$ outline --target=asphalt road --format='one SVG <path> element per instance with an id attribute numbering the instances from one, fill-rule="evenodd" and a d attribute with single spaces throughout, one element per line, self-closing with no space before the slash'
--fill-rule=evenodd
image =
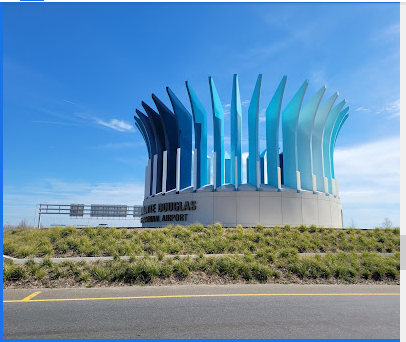
<path id="1" fill-rule="evenodd" d="M 356 285 L 227 285 L 217 286 L 195 285 L 190 286 L 130 287 L 112 288 L 72 289 L 3 290 L 3 338 L 274 338 L 400 338 L 400 286 Z"/>

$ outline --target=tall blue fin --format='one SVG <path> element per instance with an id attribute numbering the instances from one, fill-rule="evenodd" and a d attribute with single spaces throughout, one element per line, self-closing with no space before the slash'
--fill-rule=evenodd
<path id="1" fill-rule="evenodd" d="M 249 177 L 246 182 L 252 185 L 257 186 L 257 178 L 256 165 L 259 160 L 259 109 L 260 93 L 262 77 L 262 74 L 259 74 L 257 79 L 253 94 L 251 100 L 248 110 L 248 126 L 249 159 L 248 161 Z"/>
<path id="2" fill-rule="evenodd" d="M 307 104 L 300 110 L 298 123 L 297 140 L 297 149 L 298 169 L 300 173 L 301 183 L 301 188 L 308 190 L 313 190 L 312 183 L 312 157 L 311 138 L 314 121 L 318 107 L 327 87 L 323 86 Z"/>
<path id="3" fill-rule="evenodd" d="M 278 186 L 277 167 L 279 167 L 279 130 L 281 107 L 282 100 L 287 78 L 285 75 L 280 82 L 278 87 L 273 96 L 266 110 L 266 135 L 267 157 L 267 166 L 268 184 L 276 187 Z"/>
<path id="4" fill-rule="evenodd" d="M 177 148 L 179 147 L 178 130 L 179 132 L 177 120 L 175 116 L 162 102 L 156 95 L 152 94 L 152 98 L 158 110 L 164 131 L 166 151 L 167 151 L 167 180 L 166 189 L 171 190 L 176 188 L 176 164 Z"/>
<path id="5" fill-rule="evenodd" d="M 332 184 L 331 159 L 330 150 L 334 125 L 339 115 L 341 110 L 345 104 L 345 100 L 340 102 L 340 103 L 333 107 L 327 119 L 323 134 L 323 164 L 324 176 L 327 178 L 328 182 L 329 194 L 333 194 L 332 188 Z"/>
<path id="6" fill-rule="evenodd" d="M 210 173 L 208 173 L 207 158 L 207 114 L 205 110 L 194 91 L 190 84 L 186 80 L 186 86 L 188 93 L 191 105 L 193 117 L 195 132 L 195 148 L 197 151 L 197 181 L 196 183 L 198 188 L 210 183 Z"/>
<path id="7" fill-rule="evenodd" d="M 302 85 L 286 107 L 282 113 L 282 124 L 283 146 L 283 166 L 284 184 L 289 187 L 296 189 L 297 185 L 297 180 L 296 171 L 298 171 L 297 158 L 297 131 L 299 114 L 305 92 L 308 85 L 307 79 Z"/>
<path id="8" fill-rule="evenodd" d="M 213 118 L 214 146 L 214 151 L 216 154 L 216 178 L 214 182 L 217 188 L 223 184 L 224 184 L 224 111 L 220 100 L 212 77 L 209 77 L 210 91 L 211 95 Z"/>
<path id="9" fill-rule="evenodd" d="M 314 122 L 312 134 L 312 153 L 313 173 L 316 177 L 317 190 L 321 192 L 325 192 L 324 185 L 324 176 L 323 153 L 323 134 L 326 121 L 329 114 L 334 103 L 338 96 L 338 91 L 329 98 L 329 99 L 319 106 L 316 115 Z"/>
<path id="10" fill-rule="evenodd" d="M 168 86 L 166 89 L 172 105 L 175 115 L 177 119 L 179 130 L 178 132 L 179 146 L 181 148 L 180 167 L 180 189 L 183 189 L 191 185 L 192 157 L 192 133 L 193 127 L 192 116 Z"/>
<path id="11" fill-rule="evenodd" d="M 233 82 L 232 95 L 230 116 L 231 122 L 231 144 L 230 149 L 231 153 L 230 168 L 230 183 L 234 184 L 236 183 L 238 187 L 242 182 L 242 144 L 241 146 L 242 138 L 242 110 L 240 94 L 239 87 L 238 76 L 235 74 L 233 77 Z M 237 157 L 237 182 L 235 180 L 235 157 Z"/>
<path id="12" fill-rule="evenodd" d="M 156 192 L 159 193 L 162 191 L 162 182 L 163 160 L 163 153 L 166 149 L 165 140 L 165 136 L 163 126 L 159 114 L 144 102 L 141 103 L 148 116 L 156 141 L 157 166 L 156 183 Z"/>

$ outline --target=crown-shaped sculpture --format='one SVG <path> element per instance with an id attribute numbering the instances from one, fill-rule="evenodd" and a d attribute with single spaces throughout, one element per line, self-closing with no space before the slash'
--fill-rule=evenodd
<path id="1" fill-rule="evenodd" d="M 221 189 L 246 190 L 257 190 L 293 188 L 298 191 L 306 190 L 338 196 L 338 187 L 334 173 L 333 153 L 337 137 L 342 126 L 348 117 L 348 107 L 344 109 L 345 99 L 335 105 L 338 95 L 338 91 L 321 104 L 322 98 L 326 90 L 325 85 L 302 107 L 302 102 L 309 83 L 305 80 L 282 112 L 281 107 L 287 76 L 282 78 L 265 111 L 266 137 L 266 149 L 260 153 L 259 146 L 259 104 L 262 75 L 258 76 L 248 110 L 248 137 L 247 184 L 242 184 L 242 108 L 239 87 L 238 76 L 234 75 L 233 79 L 231 109 L 231 142 L 230 155 L 224 151 L 224 111 L 212 77 L 209 77 L 212 110 L 214 147 L 213 160 L 213 185 L 210 184 L 210 159 L 207 155 L 207 126 L 208 114 L 190 84 L 186 81 L 186 87 L 189 97 L 192 116 L 168 86 L 166 89 L 172 106 L 172 110 L 165 106 L 161 100 L 152 94 L 157 111 L 142 101 L 142 106 L 146 114 L 136 108 L 135 123 L 144 138 L 147 147 L 149 159 L 146 171 L 145 197 L 171 191 L 179 192 L 188 189 L 194 191 L 205 188 L 217 191 Z M 280 153 L 279 138 L 280 124 L 282 125 L 282 153 Z M 193 128 L 195 139 L 193 152 L 192 135 Z"/>

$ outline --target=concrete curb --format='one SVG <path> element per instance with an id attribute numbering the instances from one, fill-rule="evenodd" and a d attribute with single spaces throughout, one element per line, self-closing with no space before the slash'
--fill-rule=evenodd
<path id="1" fill-rule="evenodd" d="M 44 259 L 48 259 L 55 263 L 60 263 L 64 261 L 70 261 L 77 262 L 81 261 L 90 262 L 94 262 L 99 260 L 104 261 L 114 260 L 114 257 L 110 256 L 88 257 L 77 257 L 55 258 L 28 258 L 20 259 L 4 255 L 3 254 L 3 259 L 7 259 L 12 260 L 14 264 L 24 264 L 31 260 L 32 260 L 36 263 L 42 263 Z M 244 256 L 244 254 L 203 254 L 204 257 L 211 257 L 234 256 Z M 192 254 L 190 255 L 164 255 L 165 258 L 176 258 L 174 257 L 184 258 L 188 257 L 193 258 L 198 258 L 199 255 Z M 328 253 L 299 253 L 299 257 L 313 256 L 317 255 L 324 256 Z M 376 253 L 384 257 L 392 256 L 396 253 Z M 128 260 L 131 258 L 128 256 L 120 256 L 119 258 L 122 260 Z M 133 256 L 137 259 L 141 259 L 146 256 Z M 158 258 L 154 254 L 151 258 Z M 355 253 L 360 255 L 363 253 Z M 329 253 L 332 254 L 338 254 L 336 253 Z M 251 254 L 254 256 L 257 254 Z"/>

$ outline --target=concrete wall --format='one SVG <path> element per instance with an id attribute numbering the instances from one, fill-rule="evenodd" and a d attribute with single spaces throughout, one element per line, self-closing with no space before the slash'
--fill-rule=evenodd
<path id="1" fill-rule="evenodd" d="M 292 191 L 275 192 L 257 191 L 231 191 L 227 192 L 194 192 L 177 194 L 174 192 L 164 195 L 159 194 L 144 200 L 144 205 L 157 204 L 157 209 L 159 203 L 174 202 L 196 201 L 196 210 L 161 212 L 146 214 L 141 217 L 147 217 L 153 215 L 183 214 L 187 214 L 187 220 L 158 222 L 143 222 L 142 227 L 163 227 L 169 224 L 178 224 L 185 225 L 199 222 L 204 225 L 209 225 L 219 221 L 224 227 L 234 227 L 239 224 L 245 227 L 250 226 L 255 226 L 259 223 L 267 227 L 288 225 L 292 226 L 311 225 L 322 227 L 342 228 L 342 208 L 341 201 L 336 197 L 322 193 L 315 194 L 306 191 L 299 193 Z"/>

